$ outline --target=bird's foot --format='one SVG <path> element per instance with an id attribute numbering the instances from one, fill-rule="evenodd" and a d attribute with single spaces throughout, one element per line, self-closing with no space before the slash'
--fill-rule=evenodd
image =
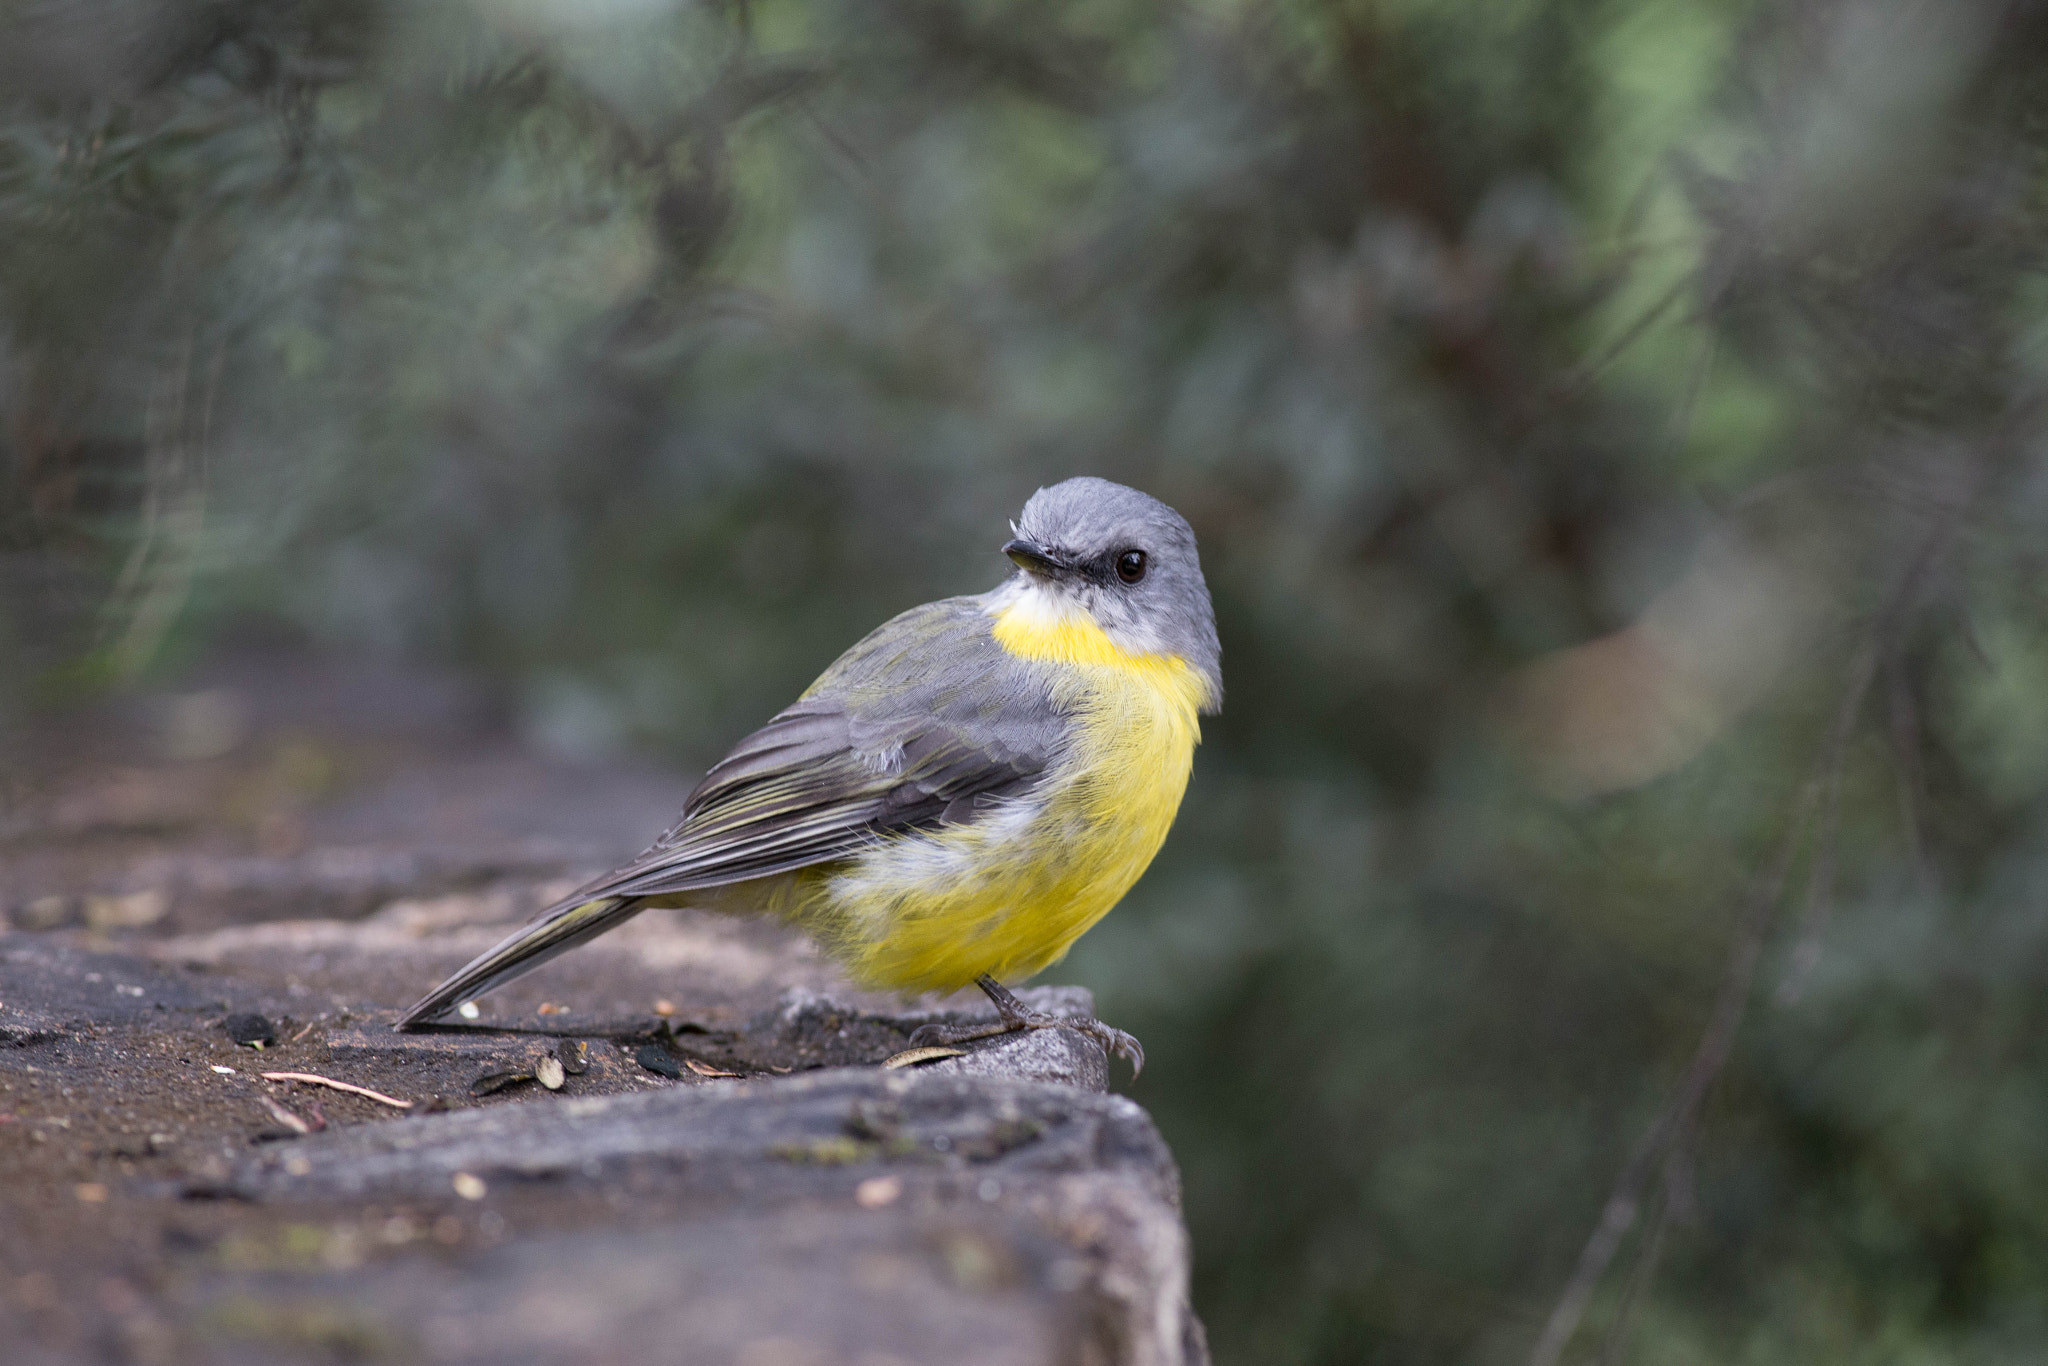
<path id="1" fill-rule="evenodd" d="M 1028 1030 L 1051 1028 L 1071 1029 L 1099 1042 L 1109 1054 L 1125 1059 L 1132 1065 L 1134 1078 L 1143 1071 L 1144 1051 L 1136 1037 L 1089 1016 L 1059 1016 L 1026 1007 L 1016 996 L 991 977 L 983 976 L 976 981 L 995 1006 L 999 1017 L 994 1025 L 952 1025 L 936 1022 L 919 1027 L 909 1039 L 913 1046 L 953 1045 Z"/>

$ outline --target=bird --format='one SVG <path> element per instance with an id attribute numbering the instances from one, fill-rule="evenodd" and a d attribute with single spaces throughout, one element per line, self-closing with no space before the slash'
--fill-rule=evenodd
<path id="1" fill-rule="evenodd" d="M 733 747 L 688 795 L 678 820 L 637 858 L 583 885 L 448 978 L 405 1013 L 395 1027 L 412 1030 L 656 905 L 775 916 L 804 930 L 862 986 L 908 994 L 979 986 L 997 1010 L 993 1027 L 926 1025 L 913 1043 L 957 1043 L 1022 1030 L 1073 1028 L 1143 1071 L 1144 1052 L 1135 1037 L 1090 1017 L 1029 1009 L 1007 987 L 1052 965 L 1127 893 L 1151 863 L 1175 819 L 1189 781 L 1202 716 L 1219 713 L 1223 696 L 1219 635 L 1192 528 L 1165 502 L 1103 478 L 1083 476 L 1038 489 L 1009 527 L 1007 576 L 988 592 L 933 601 L 898 614 L 847 650 L 791 705 Z"/>

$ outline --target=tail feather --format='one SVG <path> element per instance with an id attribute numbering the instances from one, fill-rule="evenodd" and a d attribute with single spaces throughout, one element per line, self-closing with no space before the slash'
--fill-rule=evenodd
<path id="1" fill-rule="evenodd" d="M 403 1031 L 430 1021 L 456 1007 L 623 923 L 643 907 L 640 899 L 627 897 L 603 897 L 591 900 L 573 901 L 553 907 L 458 971 L 407 1011 L 395 1027 Z"/>

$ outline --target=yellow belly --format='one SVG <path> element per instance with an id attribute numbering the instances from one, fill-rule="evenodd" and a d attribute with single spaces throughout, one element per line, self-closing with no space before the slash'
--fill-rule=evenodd
<path id="1" fill-rule="evenodd" d="M 1127 654 L 1084 617 L 1051 622 L 1011 612 L 997 619 L 993 635 L 1013 655 L 1058 663 L 1059 699 L 1075 718 L 1069 754 L 1033 793 L 968 825 L 894 838 L 834 871 L 809 875 L 789 907 L 864 984 L 902 991 L 957 990 L 984 972 L 1004 981 L 1025 978 L 1063 957 L 1074 941 L 1114 906 L 1148 866 L 1167 834 L 1183 797 L 1199 732 L 1197 712 L 1207 692 L 1200 675 L 1177 657 Z"/>

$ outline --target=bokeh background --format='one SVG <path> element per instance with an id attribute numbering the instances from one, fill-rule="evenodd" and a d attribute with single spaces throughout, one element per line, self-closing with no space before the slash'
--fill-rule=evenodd
<path id="1" fill-rule="evenodd" d="M 1198 531 L 1225 641 L 1226 712 L 1208 725 L 1182 821 L 1147 879 L 1058 969 L 1152 1048 L 1140 1098 L 1179 1153 L 1211 1341 L 1226 1363 L 2039 1361 L 2048 1311 L 2048 5 L 2023 0 L 340 0 L 20 0 L 0 7 L 0 702 L 17 741 L 83 701 L 164 682 L 234 638 L 458 669 L 485 683 L 528 744 L 582 761 L 705 765 L 880 618 L 928 597 L 992 586 L 1006 520 L 1039 484 L 1086 471 L 1137 484 L 1179 506 Z"/>

